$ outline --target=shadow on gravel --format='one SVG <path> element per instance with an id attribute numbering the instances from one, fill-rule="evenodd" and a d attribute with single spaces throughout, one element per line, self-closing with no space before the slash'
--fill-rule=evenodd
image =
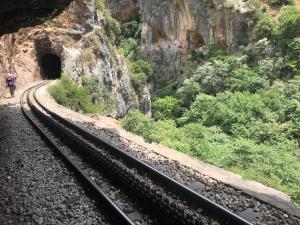
<path id="1" fill-rule="evenodd" d="M 20 222 L 18 217 L 13 215 L 20 212 L 16 206 L 20 200 L 15 197 L 22 192 L 22 182 L 20 178 L 22 173 L 21 171 L 23 167 L 23 161 L 22 157 L 20 153 L 21 147 L 18 143 L 24 139 L 21 134 L 23 130 L 19 123 L 22 119 L 22 114 L 20 109 L 18 105 L 5 105 L 0 107 L 0 224 L 16 224 Z"/>

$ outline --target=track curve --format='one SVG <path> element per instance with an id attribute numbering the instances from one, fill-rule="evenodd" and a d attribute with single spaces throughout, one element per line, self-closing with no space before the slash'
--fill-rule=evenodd
<path id="1" fill-rule="evenodd" d="M 99 201 L 105 201 L 110 213 L 118 218 L 119 224 L 136 224 L 143 216 L 148 215 L 143 224 L 210 224 L 251 225 L 251 223 L 243 219 L 231 212 L 197 193 L 148 165 L 126 153 L 117 147 L 110 144 L 88 132 L 88 131 L 74 124 L 55 113 L 50 111 L 45 105 L 36 98 L 36 90 L 48 82 L 44 82 L 25 91 L 21 99 L 21 106 L 25 115 L 31 122 L 60 154 L 64 159 L 85 181 L 84 183 L 90 187 L 97 195 Z M 132 202 L 143 209 L 139 211 L 134 209 L 129 213 L 124 212 L 124 208 L 117 205 L 115 201 L 102 190 L 101 182 L 117 186 Z M 92 178 L 85 171 L 101 174 Z M 61 145 L 68 145 L 70 149 L 66 150 Z M 105 180 L 111 180 L 104 182 L 101 176 L 105 176 Z M 60 144 L 62 138 L 65 143 Z M 100 184 L 96 182 L 102 179 Z"/>

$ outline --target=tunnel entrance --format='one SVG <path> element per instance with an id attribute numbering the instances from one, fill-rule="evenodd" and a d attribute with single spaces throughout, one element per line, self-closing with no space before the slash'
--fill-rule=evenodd
<path id="1" fill-rule="evenodd" d="M 61 64 L 61 58 L 56 55 L 50 54 L 46 54 L 42 56 L 40 64 L 41 74 L 43 79 L 57 79 L 61 77 L 61 71 L 62 73 Z"/>

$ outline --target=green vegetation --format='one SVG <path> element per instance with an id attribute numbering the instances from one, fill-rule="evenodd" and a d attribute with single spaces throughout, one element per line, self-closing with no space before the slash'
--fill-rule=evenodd
<path id="1" fill-rule="evenodd" d="M 88 77 L 86 76 L 82 78 L 82 86 L 87 88 L 89 92 L 89 96 L 92 102 L 100 107 L 102 113 L 107 115 L 111 114 L 116 107 L 116 99 L 111 90 L 110 90 L 97 79 L 92 77 Z"/>
<path id="2" fill-rule="evenodd" d="M 89 96 L 89 91 L 87 87 L 80 87 L 75 84 L 68 76 L 64 75 L 63 74 L 58 84 L 51 86 L 49 90 L 51 94 L 58 103 L 69 108 L 70 108 L 75 111 L 81 111 L 84 113 L 95 113 L 100 112 L 100 107 L 93 103 L 92 102 Z"/>
<path id="3" fill-rule="evenodd" d="M 111 15 L 105 8 L 104 0 L 96 0 L 96 5 L 98 10 L 101 15 L 105 17 L 105 23 L 106 21 L 105 28 L 106 34 L 109 38 L 110 44 L 114 44 L 117 38 L 121 33 L 121 27 L 119 22 L 111 16 Z"/>
<path id="4" fill-rule="evenodd" d="M 114 109 L 115 105 L 115 101 L 110 91 L 107 90 L 104 85 L 101 85 L 97 80 L 90 78 L 84 78 L 82 87 L 77 85 L 66 75 L 62 75 L 62 76 L 58 83 L 50 87 L 49 90 L 51 94 L 58 103 L 71 109 L 75 111 L 86 113 L 102 113 L 109 114 Z"/>
<path id="5" fill-rule="evenodd" d="M 253 179 L 288 193 L 299 205 L 300 201 L 300 66 L 300 15 L 295 6 L 291 5 L 281 7 L 280 16 L 275 18 L 261 12 L 255 28 L 254 41 L 247 46 L 237 55 L 233 55 L 220 49 L 216 44 L 209 44 L 204 47 L 202 52 L 191 52 L 192 60 L 203 62 L 178 86 L 168 86 L 156 92 L 153 98 L 153 118 L 146 117 L 138 111 L 130 111 L 122 121 L 123 127 L 128 130 L 144 137 L 147 141 L 160 143 L 196 157 L 204 161 L 240 174 L 246 178 Z M 285 4 L 288 2 L 278 1 L 271 4 Z M 253 0 L 251 4 L 259 4 Z"/>
<path id="6" fill-rule="evenodd" d="M 153 117 L 158 120 L 175 119 L 180 115 L 181 107 L 178 100 L 176 98 L 169 96 L 165 96 L 167 97 L 157 99 L 157 100 L 153 102 L 152 106 L 154 114 Z"/>
<path id="7" fill-rule="evenodd" d="M 140 44 L 142 24 L 139 16 L 130 21 L 120 25 L 121 29 L 121 34 L 116 41 L 118 48 L 118 52 L 122 54 L 129 60 L 130 70 L 131 71 L 130 75 L 130 79 L 136 92 L 140 96 L 142 95 L 145 87 L 150 80 L 154 79 L 154 72 L 151 64 L 145 61 L 138 58 L 138 49 Z"/>
<path id="8" fill-rule="evenodd" d="M 288 193 L 299 205 L 300 201 L 300 63 L 300 14 L 296 7 L 291 0 L 267 0 L 268 4 L 272 5 L 274 10 L 280 10 L 275 17 L 268 14 L 269 7 L 262 7 L 259 0 L 248 0 L 247 4 L 257 10 L 257 19 L 250 43 L 246 46 L 241 46 L 239 53 L 235 55 L 225 51 L 214 43 L 207 43 L 201 51 L 190 49 L 190 60 L 198 67 L 189 72 L 185 80 L 179 84 L 171 84 L 155 92 L 152 96 L 152 106 L 153 118 L 147 117 L 137 110 L 131 110 L 122 120 L 123 127 L 128 130 L 144 137 L 147 141 L 160 143 L 198 158 L 204 161 L 237 173 L 249 179 L 255 180 Z M 106 21 L 104 39 L 112 49 L 116 45 L 118 52 L 124 55 L 129 63 L 131 72 L 130 79 L 137 93 L 141 97 L 147 84 L 156 79 L 155 72 L 149 63 L 139 59 L 139 48 L 141 41 L 141 18 L 138 17 L 129 22 L 121 24 L 117 21 L 106 11 L 102 0 L 96 0 L 97 6 L 99 11 Z M 63 76 L 58 84 L 50 88 L 51 93 L 60 104 L 85 113 L 94 112 L 110 113 L 115 106 L 115 98 L 108 89 L 95 79 L 86 77 L 82 79 L 82 86 L 75 85 L 69 78 Z M 92 64 L 96 55 L 92 52 L 86 51 L 81 60 Z M 226 4 L 222 8 L 232 9 L 232 5 Z M 118 70 L 118 77 L 122 76 L 122 70 Z M 95 42 L 95 46 L 100 44 Z"/>

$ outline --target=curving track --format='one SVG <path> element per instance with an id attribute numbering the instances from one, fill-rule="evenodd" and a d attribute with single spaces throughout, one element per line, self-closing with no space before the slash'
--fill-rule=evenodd
<path id="1" fill-rule="evenodd" d="M 105 203 L 108 215 L 112 219 L 114 224 L 177 224 L 188 225 L 205 224 L 252 225 L 250 223 L 190 189 L 182 185 L 176 181 L 118 148 L 107 143 L 83 129 L 52 112 L 35 97 L 36 90 L 48 82 L 44 82 L 25 91 L 21 99 L 21 106 L 24 113 L 28 119 L 41 133 L 60 155 L 65 162 L 78 174 L 83 184 L 89 188 L 97 200 Z"/>

